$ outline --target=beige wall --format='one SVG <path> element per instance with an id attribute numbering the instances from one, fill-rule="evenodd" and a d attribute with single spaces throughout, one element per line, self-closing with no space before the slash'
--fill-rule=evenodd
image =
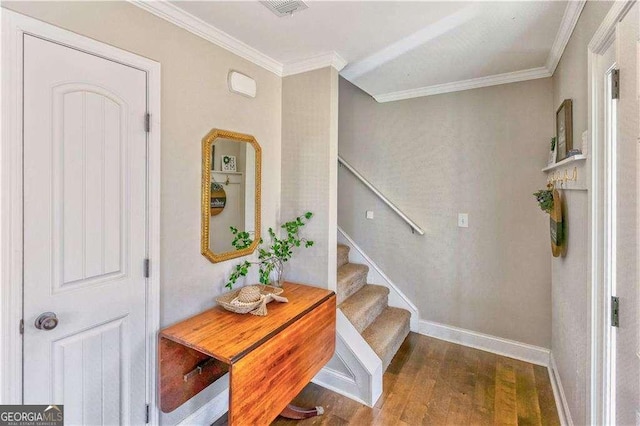
<path id="1" fill-rule="evenodd" d="M 254 135 L 263 148 L 262 222 L 264 229 L 277 224 L 280 198 L 281 78 L 217 46 L 125 2 L 3 2 L 3 7 L 8 8 L 160 62 L 162 69 L 162 154 L 161 259 L 153 259 L 161 262 L 161 323 L 165 326 L 192 315 L 213 305 L 213 299 L 222 292 L 225 281 L 235 261 L 213 264 L 200 255 L 200 214 L 201 138 L 213 127 L 238 131 Z M 257 79 L 258 92 L 255 100 L 232 94 L 227 89 L 227 73 L 232 68 Z M 179 409 L 162 419 L 164 424 L 172 424 L 182 419 L 211 398 L 211 392 L 203 392 Z"/>
<path id="2" fill-rule="evenodd" d="M 339 153 L 426 231 L 424 236 L 417 235 L 347 171 L 339 168 L 338 223 L 368 254 L 419 308 L 420 318 L 548 348 L 551 342 L 551 275 L 549 257 L 548 216 L 538 209 L 532 193 L 545 185 L 540 170 L 547 160 L 548 142 L 553 133 L 552 79 L 541 79 L 532 81 L 380 104 L 348 82 L 341 80 L 340 91 Z M 457 228 L 458 212 L 469 213 L 469 228 Z M 365 220 L 365 210 L 375 211 L 375 220 Z"/>
<path id="3" fill-rule="evenodd" d="M 558 370 L 574 424 L 587 424 L 587 419 L 590 354 L 589 260 L 588 191 L 564 191 L 564 207 L 567 230 L 567 257 L 552 258 L 552 339 L 551 348 Z M 582 134 L 588 127 L 588 84 L 587 47 L 593 35 L 611 6 L 611 2 L 587 2 L 553 77 L 554 111 L 564 99 L 573 99 L 573 122 L 574 146 L 580 148 Z"/>
<path id="4" fill-rule="evenodd" d="M 282 85 L 282 201 L 281 216 L 283 221 L 291 219 L 309 210 L 315 215 L 302 231 L 303 235 L 315 243 L 313 247 L 300 250 L 285 268 L 287 279 L 322 287 L 335 288 L 336 272 L 336 236 L 337 138 L 338 110 L 338 72 L 333 68 L 325 68 L 284 78 Z"/>

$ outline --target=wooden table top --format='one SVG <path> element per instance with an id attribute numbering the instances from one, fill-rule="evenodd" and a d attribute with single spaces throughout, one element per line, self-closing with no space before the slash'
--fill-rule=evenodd
<path id="1" fill-rule="evenodd" d="M 335 292 L 326 289 L 286 282 L 283 284 L 284 291 L 281 295 L 290 301 L 286 303 L 272 302 L 268 304 L 268 315 L 263 317 L 250 314 L 243 315 L 230 312 L 219 306 L 215 307 L 160 331 L 160 336 L 171 340 L 206 354 L 227 364 L 231 364 L 240 359 L 249 352 L 331 297 Z"/>

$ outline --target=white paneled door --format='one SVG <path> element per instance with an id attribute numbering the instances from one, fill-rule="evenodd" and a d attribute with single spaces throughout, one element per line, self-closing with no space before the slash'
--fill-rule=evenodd
<path id="1" fill-rule="evenodd" d="M 613 239 L 610 246 L 615 253 L 612 264 L 612 295 L 619 297 L 619 326 L 614 331 L 613 341 L 615 352 L 613 361 L 614 379 L 612 383 L 614 399 L 612 423 L 619 425 L 640 425 L 640 342 L 639 289 L 639 274 L 640 236 L 638 222 L 639 218 L 638 181 L 640 174 L 640 163 L 638 145 L 639 128 L 638 71 L 640 6 L 635 3 L 616 27 L 615 39 L 616 59 L 619 68 L 620 84 L 619 97 L 617 101 L 617 121 L 611 124 L 617 127 L 612 150 L 610 171 L 612 175 L 609 181 L 615 186 L 611 209 Z"/>
<path id="2" fill-rule="evenodd" d="M 27 34 L 24 38 L 24 326 L 23 389 L 25 404 L 64 404 L 66 425 L 145 424 L 147 380 L 146 309 L 146 280 L 143 267 L 146 254 L 146 147 L 145 116 L 147 109 L 147 75 L 144 71 Z"/>

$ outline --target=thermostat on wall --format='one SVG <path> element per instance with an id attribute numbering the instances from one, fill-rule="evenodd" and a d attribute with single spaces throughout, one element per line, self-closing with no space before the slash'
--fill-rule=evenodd
<path id="1" fill-rule="evenodd" d="M 229 89 L 231 92 L 240 94 L 248 97 L 255 98 L 257 89 L 255 80 L 248 76 L 243 74 L 236 71 L 230 71 L 228 75 L 228 81 Z"/>

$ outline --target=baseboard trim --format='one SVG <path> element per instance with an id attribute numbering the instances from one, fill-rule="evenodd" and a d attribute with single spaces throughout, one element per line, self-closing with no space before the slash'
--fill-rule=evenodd
<path id="1" fill-rule="evenodd" d="M 197 410 L 184 419 L 178 424 L 181 426 L 210 425 L 224 415 L 228 411 L 229 391 L 228 387 L 223 391 L 221 392 L 208 402 Z"/>
<path id="2" fill-rule="evenodd" d="M 515 341 L 460 328 L 425 320 L 420 320 L 418 332 L 424 335 L 497 354 L 539 365 L 549 367 L 550 350 L 548 349 Z"/>
<path id="3" fill-rule="evenodd" d="M 548 369 L 549 373 L 549 376 L 553 392 L 559 418 L 562 425 L 568 426 L 572 426 L 574 425 L 560 378 L 555 360 L 552 353 L 550 355 L 550 360 Z"/>

